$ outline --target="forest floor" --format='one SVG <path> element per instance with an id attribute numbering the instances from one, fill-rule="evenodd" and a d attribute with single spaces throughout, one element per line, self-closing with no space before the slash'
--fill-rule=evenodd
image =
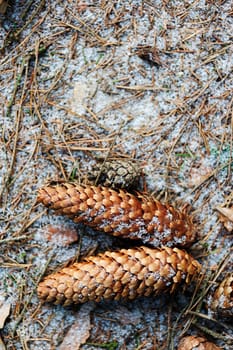
<path id="1" fill-rule="evenodd" d="M 0 18 L 0 283 L 0 349 L 45 350 L 49 349 L 169 350 L 176 349 L 179 339 L 185 334 L 200 334 L 227 350 L 233 346 L 233 326 L 211 311 L 208 306 L 212 293 L 225 274 L 232 271 L 233 194 L 232 190 L 233 148 L 233 20 L 232 1 L 177 1 L 125 1 L 63 1 L 11 1 L 6 11 Z M 141 172 L 141 187 L 156 198 L 180 208 L 186 206 L 197 227 L 198 240 L 189 250 L 206 269 L 206 276 L 197 289 L 177 292 L 174 296 L 164 295 L 131 301 L 89 303 L 68 308 L 40 303 L 36 293 L 37 284 L 44 276 L 66 263 L 100 251 L 117 249 L 123 244 L 120 240 L 73 223 L 69 219 L 57 216 L 36 203 L 38 189 L 49 181 L 79 181 L 94 169 L 97 160 L 121 159 L 134 160 Z"/>

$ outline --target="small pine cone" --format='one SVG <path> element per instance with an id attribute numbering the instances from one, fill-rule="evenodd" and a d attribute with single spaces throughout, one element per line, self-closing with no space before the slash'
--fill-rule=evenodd
<path id="1" fill-rule="evenodd" d="M 212 302 L 210 306 L 218 315 L 226 317 L 232 317 L 233 315 L 233 274 L 229 274 L 220 284 L 219 286 L 214 293 Z"/>
<path id="2" fill-rule="evenodd" d="M 208 341 L 205 338 L 197 336 L 187 336 L 183 338 L 182 338 L 178 346 L 178 350 L 221 350 L 221 348 L 220 348 L 213 343 Z"/>
<path id="3" fill-rule="evenodd" d="M 99 186 L 81 185 L 70 183 L 63 183 L 65 184 L 54 186 L 48 186 L 39 190 L 38 201 L 42 203 L 46 206 L 55 210 L 57 214 L 61 214 L 66 215 L 71 218 L 77 223 L 81 222 L 94 228 L 113 235 L 136 240 L 140 240 L 145 244 L 149 244 L 154 247 L 163 245 L 172 246 L 188 246 L 194 241 L 195 235 L 191 219 L 183 212 L 177 210 L 168 204 L 163 204 L 158 201 L 151 198 L 146 198 L 139 194 L 136 196 L 123 190 L 118 191 L 105 187 Z"/>
<path id="4" fill-rule="evenodd" d="M 96 184 L 98 184 L 115 189 L 120 188 L 132 188 L 136 186 L 139 181 L 140 171 L 138 166 L 133 162 L 128 160 L 121 159 L 117 160 L 106 161 L 102 163 L 99 162 L 95 164 L 94 168 L 91 172 L 87 174 L 88 179 L 92 181 L 96 181 Z"/>
<path id="5" fill-rule="evenodd" d="M 188 284 L 200 271 L 200 264 L 184 251 L 177 248 L 173 248 L 166 247 L 154 249 L 145 247 L 141 247 L 133 249 L 124 249 L 114 252 L 108 251 L 98 255 L 85 258 L 84 261 L 74 264 L 46 277 L 38 286 L 38 294 L 39 298 L 45 301 L 66 305 L 82 303 L 89 301 L 94 301 L 98 302 L 104 299 L 118 300 L 121 298 L 130 300 L 140 296 L 156 295 L 168 291 L 173 292 L 181 282 Z"/>

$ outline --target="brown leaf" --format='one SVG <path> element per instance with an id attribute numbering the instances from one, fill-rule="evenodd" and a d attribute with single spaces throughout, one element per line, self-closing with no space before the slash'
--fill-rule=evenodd
<path id="1" fill-rule="evenodd" d="M 71 326 L 68 332 L 64 338 L 63 341 L 59 347 L 58 350 L 79 350 L 81 345 L 84 344 L 89 337 L 90 335 L 91 324 L 90 319 L 90 314 L 94 307 L 94 305 L 92 304 L 86 304 L 82 306 L 77 314 L 77 319 L 75 323 Z"/>
<path id="2" fill-rule="evenodd" d="M 233 230 L 233 207 L 228 208 L 219 206 L 217 206 L 216 209 L 220 214 L 219 216 L 220 220 L 223 224 L 225 228 L 226 228 L 228 232 L 232 232 Z"/>
<path id="3" fill-rule="evenodd" d="M 164 65 L 161 60 L 159 54 L 159 52 L 156 47 L 143 45 L 140 45 L 136 47 L 136 54 L 142 59 L 154 64 L 158 66 L 160 66 Z"/>
<path id="4" fill-rule="evenodd" d="M 7 8 L 8 2 L 9 1 L 1 0 L 0 1 L 0 13 L 3 14 L 5 13 Z"/>
<path id="5" fill-rule="evenodd" d="M 0 305 L 0 328 L 1 330 L 4 326 L 6 320 L 10 313 L 11 304 L 7 303 Z"/>
<path id="6" fill-rule="evenodd" d="M 62 246 L 66 246 L 71 244 L 77 241 L 78 240 L 78 236 L 77 231 L 73 228 L 67 225 L 58 225 L 60 226 L 52 225 L 48 225 L 44 227 L 44 231 L 46 239 L 58 245 Z"/>
<path id="7" fill-rule="evenodd" d="M 190 188 L 195 187 L 200 185 L 207 180 L 210 175 L 212 174 L 213 170 L 211 167 L 208 167 L 204 164 L 200 164 L 198 168 L 192 168 L 190 172 L 189 185 Z"/>
<path id="8" fill-rule="evenodd" d="M 183 338 L 182 338 L 178 346 L 178 350 L 222 350 L 218 346 L 213 343 L 202 337 L 196 336 L 187 336 Z"/>

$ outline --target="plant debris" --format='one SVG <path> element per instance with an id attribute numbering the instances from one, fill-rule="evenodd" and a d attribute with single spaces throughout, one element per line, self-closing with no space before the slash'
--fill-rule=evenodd
<path id="1" fill-rule="evenodd" d="M 217 206 L 216 209 L 220 214 L 220 220 L 223 224 L 225 228 L 226 228 L 228 232 L 232 232 L 233 230 L 233 207 L 228 208 L 226 207 Z"/>
<path id="2" fill-rule="evenodd" d="M 6 11 L 8 4 L 8 0 L 7 1 L 5 0 L 0 0 L 0 14 L 4 14 Z"/>
<path id="3" fill-rule="evenodd" d="M 140 58 L 154 64 L 158 66 L 161 66 L 165 64 L 161 61 L 160 57 L 159 52 L 156 48 L 157 47 L 147 46 L 142 45 L 136 47 L 135 52 Z"/>
<path id="4" fill-rule="evenodd" d="M 44 230 L 46 239 L 57 245 L 66 246 L 78 241 L 78 234 L 76 230 L 75 229 L 68 226 L 62 225 L 57 226 L 53 225 L 48 225 L 43 228 L 43 229 Z"/>
<path id="5" fill-rule="evenodd" d="M 91 323 L 91 316 L 90 314 L 94 307 L 93 305 L 89 304 L 90 305 L 86 304 L 82 306 L 81 306 L 80 310 L 77 312 L 76 319 L 72 325 L 69 329 L 63 340 L 61 344 L 59 345 L 58 350 L 79 350 L 82 344 L 86 342 L 90 335 Z"/>
<path id="6" fill-rule="evenodd" d="M 91 313 L 89 338 L 80 346 L 80 350 L 111 349 L 175 350 L 183 336 L 196 334 L 197 329 L 208 339 L 224 349 L 233 348 L 233 331 L 230 322 L 217 317 L 209 307 L 214 291 L 231 269 L 233 258 L 232 245 L 231 222 L 228 212 L 224 224 L 216 207 L 231 209 L 232 203 L 226 199 L 232 194 L 233 145 L 232 116 L 233 103 L 232 94 L 232 0 L 200 1 L 139 1 L 135 0 L 82 2 L 74 0 L 63 2 L 55 0 L 51 3 L 43 0 L 16 1 L 9 3 L 6 12 L 0 16 L 0 251 L 0 303 L 11 303 L 11 314 L 5 320 L 1 334 L 2 342 L 7 349 L 48 350 L 57 349 L 77 317 L 79 306 L 66 308 L 40 303 L 36 293 L 37 287 L 43 277 L 71 262 L 81 261 L 88 256 L 123 249 L 135 248 L 135 244 L 97 231 L 93 228 L 71 222 L 70 218 L 52 215 L 52 212 L 35 203 L 38 189 L 53 181 L 72 182 L 87 178 L 88 173 L 101 158 L 105 161 L 128 159 L 138 164 L 143 174 L 142 191 L 150 194 L 160 203 L 169 203 L 186 212 L 197 229 L 197 242 L 189 251 L 204 267 L 206 272 L 198 281 L 195 289 L 190 285 L 186 291 L 172 295 L 163 294 L 156 297 L 139 298 L 128 303 L 116 301 L 98 303 Z M 58 244 L 46 238 L 46 229 L 50 227 L 74 228 L 82 239 L 68 245 Z M 141 48 L 145 53 L 146 60 L 139 57 L 134 48 Z M 118 311 L 123 305 L 125 313 L 123 323 Z M 133 322 L 124 322 L 134 314 Z M 86 310 L 87 321 L 91 312 Z"/>

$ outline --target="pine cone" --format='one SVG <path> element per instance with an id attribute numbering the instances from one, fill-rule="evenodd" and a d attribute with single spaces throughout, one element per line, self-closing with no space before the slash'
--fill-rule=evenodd
<path id="1" fill-rule="evenodd" d="M 213 343 L 210 342 L 205 339 L 206 338 L 195 336 L 187 336 L 183 338 L 182 338 L 178 346 L 178 350 L 221 350 L 221 348 L 220 348 Z"/>
<path id="2" fill-rule="evenodd" d="M 38 286 L 38 295 L 41 300 L 66 305 L 81 303 L 92 300 L 98 302 L 104 299 L 110 299 L 119 300 L 120 298 L 129 299 L 134 299 L 139 296 L 143 296 L 156 295 L 168 291 L 173 292 L 181 282 L 188 284 L 197 275 L 200 270 L 200 264 L 187 253 L 177 248 L 173 248 L 166 247 L 154 249 L 145 247 L 141 247 L 133 249 L 124 249 L 114 252 L 106 252 L 98 255 L 85 258 L 83 262 L 76 263 L 57 272 L 46 277 Z"/>
<path id="3" fill-rule="evenodd" d="M 212 302 L 210 306 L 218 314 L 225 317 L 232 317 L 233 315 L 233 274 L 229 274 L 220 284 L 219 286 L 214 293 Z"/>
<path id="4" fill-rule="evenodd" d="M 116 160 L 109 160 L 102 163 L 98 162 L 94 166 L 90 173 L 87 174 L 87 178 L 92 181 L 96 181 L 96 184 L 100 184 L 104 186 L 114 188 L 112 189 L 123 188 L 132 188 L 136 186 L 139 181 L 140 170 L 134 162 L 128 160 L 122 159 L 118 159 Z"/>
<path id="5" fill-rule="evenodd" d="M 123 190 L 118 191 L 105 187 L 99 186 L 81 185 L 70 183 L 66 183 L 56 186 L 48 186 L 39 190 L 38 201 L 50 208 L 54 209 L 56 213 L 66 215 L 71 218 L 77 223 L 81 222 L 94 228 L 113 235 L 136 240 L 140 240 L 145 244 L 149 244 L 154 247 L 163 245 L 170 246 L 189 246 L 195 239 L 195 234 L 191 218 L 187 216 L 184 212 L 176 210 L 170 204 L 163 204 L 158 201 L 151 198 L 146 198 L 139 194 L 136 196 Z"/>

